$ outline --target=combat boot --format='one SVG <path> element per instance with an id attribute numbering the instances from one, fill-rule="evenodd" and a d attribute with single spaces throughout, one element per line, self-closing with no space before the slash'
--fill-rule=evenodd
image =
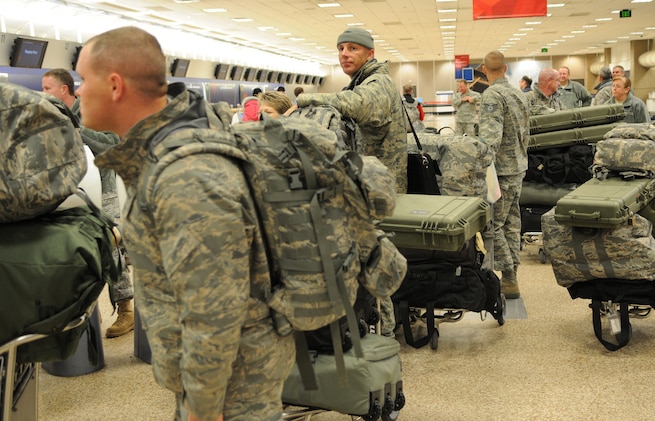
<path id="1" fill-rule="evenodd" d="M 520 297 L 520 293 L 516 273 L 516 269 L 510 270 L 502 271 L 501 284 L 501 292 L 504 294 L 506 299 L 517 299 Z"/>
<path id="2" fill-rule="evenodd" d="M 134 329 L 134 314 L 131 300 L 125 300 L 118 303 L 118 316 L 113 325 L 106 330 L 106 338 L 112 338 L 118 337 L 128 333 Z"/>

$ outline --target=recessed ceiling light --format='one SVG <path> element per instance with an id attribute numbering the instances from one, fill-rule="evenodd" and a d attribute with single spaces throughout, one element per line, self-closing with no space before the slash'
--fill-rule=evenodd
<path id="1" fill-rule="evenodd" d="M 579 30 L 575 30 L 570 32 L 573 34 L 580 34 L 585 33 L 585 31 Z"/>
<path id="2" fill-rule="evenodd" d="M 232 21 L 240 23 L 248 22 L 252 22 L 254 20 L 250 18 L 233 18 Z"/>
<path id="3" fill-rule="evenodd" d="M 439 22 L 456 22 L 456 18 L 445 18 L 443 19 L 439 19 Z"/>
<path id="4" fill-rule="evenodd" d="M 613 19 L 610 17 L 608 18 L 598 18 L 594 20 L 598 22 L 610 21 Z"/>
<path id="5" fill-rule="evenodd" d="M 221 8 L 210 8 L 206 9 L 203 9 L 203 12 L 210 13 L 223 13 L 227 12 L 227 9 Z"/>
<path id="6" fill-rule="evenodd" d="M 566 5 L 562 3 L 554 3 L 552 4 L 547 4 L 547 7 L 550 8 L 556 8 L 563 7 Z"/>
<path id="7" fill-rule="evenodd" d="M 266 26 L 268 27 L 257 27 L 258 30 L 262 31 L 266 31 L 275 30 L 275 28 L 270 26 Z"/>
<path id="8" fill-rule="evenodd" d="M 525 22 L 526 25 L 538 25 L 542 23 L 541 21 L 528 21 L 530 22 Z"/>
<path id="9" fill-rule="evenodd" d="M 281 33 L 276 33 L 277 36 L 287 36 L 292 35 L 291 33 L 287 32 L 279 32 Z"/>
<path id="10" fill-rule="evenodd" d="M 304 41 L 305 39 L 306 38 L 296 37 L 287 38 L 290 40 L 293 41 Z"/>
<path id="11" fill-rule="evenodd" d="M 440 26 L 440 29 L 456 29 L 456 26 L 454 25 L 451 25 L 447 26 Z"/>
<path id="12" fill-rule="evenodd" d="M 318 3 L 317 6 L 321 8 L 324 8 L 337 7 L 341 6 L 340 3 Z"/>
<path id="13" fill-rule="evenodd" d="M 349 18 L 355 16 L 352 14 L 335 14 L 337 15 L 332 15 L 336 18 Z"/>
<path id="14" fill-rule="evenodd" d="M 652 2 L 652 0 L 632 0 L 631 3 L 648 3 Z"/>
<path id="15" fill-rule="evenodd" d="M 583 25 L 583 28 L 595 28 L 598 26 L 596 25 Z"/>
<path id="16" fill-rule="evenodd" d="M 453 13 L 457 12 L 457 9 L 437 9 L 437 12 L 440 13 Z"/>

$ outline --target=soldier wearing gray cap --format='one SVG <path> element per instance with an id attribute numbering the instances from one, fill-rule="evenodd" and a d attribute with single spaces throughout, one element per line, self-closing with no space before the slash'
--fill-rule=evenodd
<path id="1" fill-rule="evenodd" d="M 388 64 L 378 62 L 374 56 L 374 40 L 369 32 L 360 28 L 348 28 L 337 37 L 337 47 L 341 68 L 351 79 L 350 84 L 340 92 L 324 94 L 316 93 L 305 93 L 298 96 L 297 103 L 288 111 L 287 115 L 295 109 L 315 105 L 331 105 L 340 111 L 344 118 L 350 118 L 357 123 L 357 140 L 365 155 L 376 156 L 394 173 L 398 192 L 405 193 L 407 188 L 407 146 L 404 114 L 400 92 L 390 77 Z M 392 336 L 395 323 L 391 299 L 382 301 L 382 334 Z"/>

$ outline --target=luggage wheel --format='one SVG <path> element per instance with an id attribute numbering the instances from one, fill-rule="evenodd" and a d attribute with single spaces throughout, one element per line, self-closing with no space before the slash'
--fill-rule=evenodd
<path id="1" fill-rule="evenodd" d="M 433 335 L 431 336 L 430 341 L 430 345 L 431 349 L 436 351 L 438 349 L 439 337 L 439 333 L 438 329 L 435 328 L 435 331 Z"/>
<path id="2" fill-rule="evenodd" d="M 463 310 L 445 310 L 444 314 L 439 314 L 435 315 L 435 318 L 439 319 L 443 322 L 456 322 L 462 319 L 463 316 L 465 311 Z"/>
<path id="3" fill-rule="evenodd" d="M 399 409 L 396 409 L 396 405 L 390 395 L 385 396 L 385 402 L 382 409 L 382 413 L 381 417 L 383 421 L 394 421 L 398 419 L 399 413 Z"/>

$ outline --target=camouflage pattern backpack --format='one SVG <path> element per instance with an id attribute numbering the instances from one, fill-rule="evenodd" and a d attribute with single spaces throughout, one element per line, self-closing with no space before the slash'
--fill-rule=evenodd
<path id="1" fill-rule="evenodd" d="M 593 162 L 593 173 L 612 171 L 617 172 L 631 171 L 644 172 L 651 175 L 655 173 L 655 141 L 651 140 L 637 139 L 609 138 L 597 142 Z"/>
<path id="2" fill-rule="evenodd" d="M 303 117 L 315 121 L 318 125 L 335 133 L 339 141 L 345 144 L 349 149 L 360 153 L 363 151 L 361 143 L 358 139 L 362 136 L 357 135 L 357 125 L 353 119 L 343 117 L 340 111 L 330 105 L 310 105 L 310 106 L 299 108 L 290 114 L 290 117 Z"/>
<path id="3" fill-rule="evenodd" d="M 151 196 L 158 176 L 166 166 L 185 156 L 198 153 L 217 153 L 239 159 L 253 196 L 267 249 L 273 291 L 251 291 L 251 295 L 265 300 L 271 308 L 276 329 L 280 334 L 315 330 L 329 325 L 333 343 L 341 343 L 339 318 L 346 316 L 350 332 L 359 332 L 359 326 L 353 307 L 360 284 L 377 298 L 387 298 L 398 289 L 406 273 L 406 260 L 381 230 L 376 230 L 374 222 L 393 214 L 396 194 L 393 174 L 375 157 L 362 157 L 339 141 L 334 132 L 324 129 L 309 119 L 263 116 L 263 120 L 235 126 L 231 129 L 223 123 L 231 121 L 226 103 L 213 104 L 215 114 L 208 113 L 210 129 L 178 129 L 166 135 L 155 147 L 156 164 L 150 166 L 138 196 L 141 201 Z M 304 373 L 312 372 L 308 353 L 297 352 L 298 363 Z M 338 372 L 343 373 L 343 352 L 338 345 L 335 349 Z M 355 354 L 363 357 L 361 342 L 353 339 Z M 303 335 L 295 335 L 298 346 L 307 346 Z M 147 212 L 147 201 L 138 205 Z M 196 130 L 204 130 L 200 136 L 193 136 Z M 308 388 L 316 387 L 306 378 Z M 234 130 L 233 137 L 225 130 Z M 188 141 L 199 138 L 203 141 Z"/>
<path id="4" fill-rule="evenodd" d="M 621 123 L 609 131 L 604 135 L 604 139 L 616 138 L 627 139 L 639 139 L 655 141 L 655 125 L 648 123 Z"/>
<path id="5" fill-rule="evenodd" d="M 0 154 L 3 158 L 3 165 L 0 169 L 0 223 L 29 219 L 52 211 L 69 196 L 75 192 L 87 169 L 87 162 L 82 140 L 71 119 L 62 113 L 62 109 L 54 105 L 59 102 L 53 97 L 19 86 L 7 83 L 0 83 Z"/>

